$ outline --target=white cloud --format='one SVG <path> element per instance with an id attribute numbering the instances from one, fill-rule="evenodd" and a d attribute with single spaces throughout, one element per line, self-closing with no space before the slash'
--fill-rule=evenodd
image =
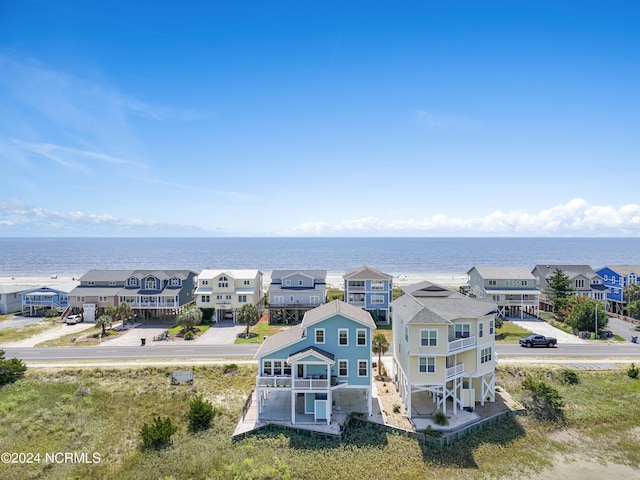
<path id="1" fill-rule="evenodd" d="M 590 205 L 583 199 L 576 198 L 566 203 L 533 213 L 522 210 L 516 210 L 508 212 L 496 211 L 481 217 L 464 218 L 448 216 L 441 214 L 422 219 L 401 219 L 385 221 L 375 217 L 368 217 L 331 223 L 320 221 L 304 223 L 290 230 L 287 234 L 298 236 L 364 236 L 368 235 L 381 236 L 407 236 L 411 235 L 448 236 L 627 236 L 640 234 L 640 204 L 629 204 L 618 207 Z"/>

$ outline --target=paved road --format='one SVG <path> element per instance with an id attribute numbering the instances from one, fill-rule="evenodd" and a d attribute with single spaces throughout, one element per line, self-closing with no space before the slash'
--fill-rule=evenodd
<path id="1" fill-rule="evenodd" d="M 139 346 L 135 347 L 124 346 L 118 347 L 101 346 L 81 347 L 5 348 L 7 358 L 21 358 L 27 363 L 40 361 L 53 362 L 57 361 L 124 360 L 136 360 L 155 359 L 159 360 L 184 359 L 204 360 L 227 359 L 251 359 L 258 349 L 259 345 L 203 345 L 187 344 L 181 343 L 157 345 L 152 348 Z M 555 348 L 526 348 L 511 344 L 496 344 L 496 352 L 500 359 L 517 358 L 565 358 L 626 359 L 635 359 L 640 364 L 640 344 L 623 343 L 625 344 L 605 344 L 561 345 Z"/>

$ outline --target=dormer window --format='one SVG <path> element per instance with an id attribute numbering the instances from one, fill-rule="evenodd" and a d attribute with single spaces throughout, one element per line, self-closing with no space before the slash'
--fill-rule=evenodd
<path id="1" fill-rule="evenodd" d="M 180 279 L 176 277 L 172 277 L 169 282 L 169 285 L 172 286 L 180 286 Z"/>
<path id="2" fill-rule="evenodd" d="M 156 279 L 153 277 L 147 277 L 145 280 L 145 289 L 150 290 L 156 289 Z"/>
<path id="3" fill-rule="evenodd" d="M 218 288 L 228 288 L 229 284 L 228 283 L 228 278 L 225 276 L 220 276 L 218 280 Z"/>
<path id="4" fill-rule="evenodd" d="M 130 277 L 127 282 L 127 285 L 130 286 L 139 286 L 139 282 L 138 278 L 134 277 Z"/>

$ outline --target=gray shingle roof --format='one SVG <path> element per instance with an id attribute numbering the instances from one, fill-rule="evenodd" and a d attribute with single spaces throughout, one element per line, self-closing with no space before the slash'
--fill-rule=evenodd
<path id="1" fill-rule="evenodd" d="M 393 278 L 392 275 L 387 274 L 380 271 L 374 268 L 366 266 L 362 266 L 349 270 L 343 275 L 343 278 L 349 280 L 389 280 Z"/>
<path id="2" fill-rule="evenodd" d="M 550 278 L 554 273 L 556 269 L 560 270 L 571 279 L 572 279 L 579 275 L 582 275 L 590 279 L 597 275 L 591 266 L 587 265 L 564 265 L 544 264 L 534 266 L 534 272 L 537 270 L 546 279 Z"/>
<path id="3" fill-rule="evenodd" d="M 326 280 L 327 272 L 326 270 L 272 270 L 271 277 L 272 281 L 281 279 L 298 273 L 301 274 L 306 275 L 315 279 L 322 279 Z"/>
<path id="4" fill-rule="evenodd" d="M 116 281 L 124 282 L 133 274 L 134 270 L 90 270 L 80 277 L 80 282 L 87 282 L 92 281 L 96 282 L 109 281 Z"/>
<path id="5" fill-rule="evenodd" d="M 260 358 L 285 347 L 286 346 L 291 345 L 303 339 L 304 329 L 302 324 L 290 327 L 266 338 L 256 353 L 254 358 Z"/>
<path id="6" fill-rule="evenodd" d="M 606 267 L 614 271 L 619 274 L 622 274 L 623 276 L 627 276 L 632 273 L 637 274 L 635 275 L 640 275 L 640 265 L 607 265 Z"/>
<path id="7" fill-rule="evenodd" d="M 505 279 L 511 279 L 532 280 L 536 278 L 524 266 L 475 266 L 466 273 L 470 273 L 474 269 L 478 272 L 483 279 L 494 279 L 498 280 Z"/>
<path id="8" fill-rule="evenodd" d="M 495 303 L 482 299 L 473 299 L 456 292 L 428 282 L 422 282 L 418 284 L 409 286 L 404 295 L 391 303 L 395 317 L 404 319 L 405 323 L 422 324 L 448 324 L 457 319 L 476 318 L 482 317 L 496 311 Z"/>
<path id="9" fill-rule="evenodd" d="M 334 301 L 324 304 L 306 312 L 303 319 L 302 325 L 307 326 L 312 325 L 332 316 L 338 314 L 345 316 L 357 322 L 375 329 L 376 326 L 372 319 L 371 315 L 365 310 L 340 300 L 334 300 Z"/>

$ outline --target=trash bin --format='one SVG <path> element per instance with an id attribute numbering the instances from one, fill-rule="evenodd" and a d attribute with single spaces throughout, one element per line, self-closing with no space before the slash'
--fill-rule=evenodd
<path id="1" fill-rule="evenodd" d="M 146 338 L 144 337 L 142 337 L 141 340 L 141 346 L 145 346 L 146 342 Z"/>
<path id="2" fill-rule="evenodd" d="M 638 343 L 638 337 L 636 336 L 632 336 L 631 338 L 631 342 L 634 343 Z"/>

